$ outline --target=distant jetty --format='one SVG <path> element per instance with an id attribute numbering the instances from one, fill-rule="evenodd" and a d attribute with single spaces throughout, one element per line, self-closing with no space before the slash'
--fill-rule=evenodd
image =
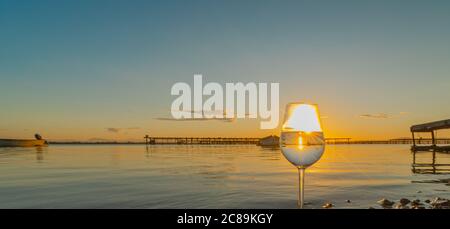
<path id="1" fill-rule="evenodd" d="M 206 145 L 215 145 L 220 144 L 218 145 L 243 144 L 251 144 L 255 145 L 259 143 L 261 139 L 259 138 L 241 138 L 219 137 L 153 137 L 145 136 L 146 144 L 158 145 L 165 144 L 179 144 L 190 145 L 194 144 L 199 145 L 197 144 Z"/>

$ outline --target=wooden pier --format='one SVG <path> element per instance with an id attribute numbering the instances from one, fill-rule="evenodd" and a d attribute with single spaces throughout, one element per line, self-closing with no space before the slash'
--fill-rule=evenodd
<path id="1" fill-rule="evenodd" d="M 352 140 L 347 143 L 348 144 L 413 144 L 414 140 L 416 143 L 416 145 L 425 144 L 430 144 L 434 141 L 430 138 L 422 138 L 413 140 L 412 138 L 396 138 L 398 139 L 380 140 Z M 436 144 L 450 144 L 450 138 L 436 138 L 434 140 Z M 333 144 L 333 142 L 327 142 L 327 144 Z M 344 143 L 335 143 L 338 144 L 346 144 Z"/>
<path id="2" fill-rule="evenodd" d="M 350 142 L 351 138 L 326 138 L 325 140 L 326 144 L 350 144 Z"/>
<path id="3" fill-rule="evenodd" d="M 216 137 L 153 137 L 145 136 L 146 144 L 156 145 L 165 144 L 170 144 L 193 145 L 222 145 L 251 144 L 255 145 L 259 143 L 260 138 L 238 138 Z"/>

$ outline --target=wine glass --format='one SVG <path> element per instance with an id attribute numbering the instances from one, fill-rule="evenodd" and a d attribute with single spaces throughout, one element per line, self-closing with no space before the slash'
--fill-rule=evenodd
<path id="1" fill-rule="evenodd" d="M 325 148 L 325 142 L 320 121 L 317 105 L 301 103 L 289 103 L 286 107 L 286 111 L 284 121 L 282 126 L 280 142 L 280 147 L 283 154 L 288 161 L 298 168 L 299 174 L 298 206 L 303 209 L 304 201 L 304 183 L 305 169 L 319 160 L 323 153 Z"/>

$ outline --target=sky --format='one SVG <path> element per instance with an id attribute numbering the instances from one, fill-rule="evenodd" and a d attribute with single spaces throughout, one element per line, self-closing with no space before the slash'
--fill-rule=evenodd
<path id="1" fill-rule="evenodd" d="M 170 121 L 170 106 L 175 97 L 170 94 L 171 86 L 177 82 L 184 82 L 193 85 L 193 74 L 203 74 L 205 82 L 217 82 L 223 85 L 228 82 L 280 82 L 280 118 L 287 102 L 302 101 L 318 104 L 326 137 L 350 137 L 354 139 L 385 139 L 410 136 L 409 127 L 414 124 L 450 118 L 450 28 L 450 1 L 217 1 L 140 1 L 102 0 L 14 1 L 0 0 L 0 138 L 30 138 L 36 132 L 51 140 L 141 140 L 146 133 L 152 136 L 192 136 L 259 137 L 279 133 L 280 129 L 260 130 L 259 121 L 246 119 L 229 122 L 217 120 L 197 121 Z"/>

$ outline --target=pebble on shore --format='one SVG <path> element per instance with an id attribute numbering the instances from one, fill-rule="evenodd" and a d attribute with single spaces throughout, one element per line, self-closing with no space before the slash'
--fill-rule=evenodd
<path id="1" fill-rule="evenodd" d="M 442 198 L 437 197 L 432 201 L 430 202 L 430 206 L 431 205 L 433 209 L 450 209 L 450 200 Z"/>
<path id="2" fill-rule="evenodd" d="M 322 208 L 329 209 L 327 208 L 332 208 L 334 205 L 331 203 L 327 203 L 323 205 Z"/>
<path id="3" fill-rule="evenodd" d="M 410 203 L 411 201 L 410 200 L 405 198 L 401 198 L 399 202 L 401 205 L 406 205 Z"/>
<path id="4" fill-rule="evenodd" d="M 394 203 L 394 202 L 391 201 L 385 198 L 382 199 L 377 202 L 377 203 L 384 207 L 390 207 L 395 204 Z"/>
<path id="5" fill-rule="evenodd" d="M 419 199 L 415 199 L 417 200 L 413 200 L 411 203 L 411 205 L 416 206 L 423 205 L 423 203 L 421 203 Z"/>
<path id="6" fill-rule="evenodd" d="M 406 198 L 402 198 L 396 203 L 387 199 L 384 198 L 378 201 L 378 205 L 379 204 L 384 208 L 405 209 L 427 209 L 425 208 L 434 209 L 450 209 L 450 200 L 448 199 L 436 197 L 432 200 L 427 199 L 427 200 L 423 201 L 428 204 L 421 203 L 420 199 L 416 199 L 412 201 Z"/>

